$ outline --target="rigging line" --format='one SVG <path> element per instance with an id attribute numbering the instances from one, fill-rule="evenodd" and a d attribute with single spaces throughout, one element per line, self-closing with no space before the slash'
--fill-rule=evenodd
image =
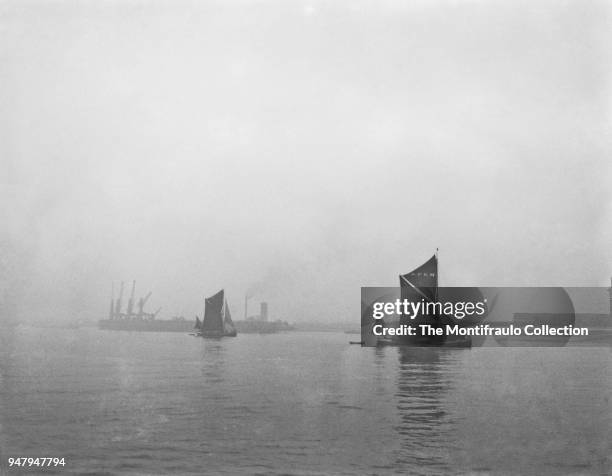
<path id="1" fill-rule="evenodd" d="M 436 259 L 436 272 L 435 279 L 436 277 L 435 288 L 435 299 L 436 303 L 438 301 L 439 275 L 439 249 L 437 246 L 435 255 Z"/>
<path id="2" fill-rule="evenodd" d="M 405 276 L 400 275 L 400 277 L 403 281 L 409 285 L 419 294 L 425 299 L 430 302 L 434 302 L 431 299 L 404 277 Z"/>

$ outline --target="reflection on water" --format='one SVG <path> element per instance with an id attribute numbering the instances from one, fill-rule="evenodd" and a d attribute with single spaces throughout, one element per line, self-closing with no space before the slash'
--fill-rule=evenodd
<path id="1" fill-rule="evenodd" d="M 4 474 L 6 462 L 9 455 L 5 453 L 5 448 L 7 448 L 8 438 L 4 416 L 12 405 L 8 402 L 13 399 L 9 391 L 12 386 L 10 385 L 12 357 L 15 351 L 15 347 L 14 328 L 5 327 L 0 329 L 0 474 Z"/>
<path id="2" fill-rule="evenodd" d="M 290 333 L 274 335 L 246 335 L 233 339 L 203 339 L 177 334 L 103 332 L 93 329 L 66 330 L 23 328 L 0 335 L 0 429 L 2 457 L 39 454 L 66 456 L 68 473 L 212 475 L 236 475 L 471 474 L 479 472 L 515 474 L 610 474 L 612 411 L 612 355 L 608 349 L 510 349 L 364 348 L 349 345 L 347 336 L 339 333 Z"/>
<path id="3" fill-rule="evenodd" d="M 451 414 L 447 411 L 444 399 L 452 389 L 452 375 L 457 364 L 454 354 L 463 350 L 446 350 L 435 348 L 420 348 L 398 347 L 399 361 L 396 395 L 399 423 L 396 427 L 401 447 L 396 462 L 396 467 L 422 468 L 423 474 L 441 473 L 446 474 L 453 472 L 453 467 L 449 465 L 449 455 L 453 450 L 453 443 L 455 435 L 455 422 Z"/>
<path id="4" fill-rule="evenodd" d="M 375 370 L 374 375 L 374 390 L 377 397 L 382 398 L 388 393 L 388 387 L 387 383 L 388 377 L 388 355 L 386 355 L 391 349 L 387 347 L 382 346 L 373 348 L 374 354 L 374 366 Z"/>
<path id="5" fill-rule="evenodd" d="M 223 381 L 226 349 L 222 343 L 221 339 L 202 339 L 202 353 L 201 357 L 202 365 L 202 375 L 206 384 L 214 387 Z"/>

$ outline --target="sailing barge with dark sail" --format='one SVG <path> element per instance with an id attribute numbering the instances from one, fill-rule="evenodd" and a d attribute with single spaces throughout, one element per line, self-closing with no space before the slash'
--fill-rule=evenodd
<path id="1" fill-rule="evenodd" d="M 221 337 L 235 337 L 237 333 L 232 321 L 230 311 L 224 293 L 223 289 L 214 295 L 205 299 L 205 307 L 203 320 L 201 321 L 196 316 L 196 322 L 197 336 L 218 338 Z"/>
<path id="2" fill-rule="evenodd" d="M 471 338 L 467 336 L 449 336 L 444 332 L 439 335 L 422 334 L 420 324 L 427 324 L 433 328 L 443 328 L 448 324 L 457 324 L 454 317 L 443 313 L 427 314 L 420 312 L 413 316 L 399 314 L 399 324 L 411 326 L 416 330 L 415 335 L 395 336 L 388 338 L 381 338 L 377 339 L 377 345 L 441 346 L 458 347 L 471 347 Z M 400 295 L 402 301 L 419 302 L 419 301 L 436 303 L 442 301 L 453 301 L 461 298 L 461 296 L 452 296 L 451 288 L 444 289 L 446 296 L 441 296 L 441 290 L 438 285 L 438 258 L 437 253 L 426 262 L 410 272 L 399 276 L 400 284 Z M 474 292 L 480 295 L 479 290 L 471 289 L 469 295 Z M 464 287 L 460 294 L 466 293 Z"/>

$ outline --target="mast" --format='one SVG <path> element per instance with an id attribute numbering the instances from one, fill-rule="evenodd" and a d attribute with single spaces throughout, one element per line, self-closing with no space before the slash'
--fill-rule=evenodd
<path id="1" fill-rule="evenodd" d="M 439 268 L 440 270 L 439 263 L 439 248 L 436 248 L 436 252 L 435 254 L 436 260 L 436 264 L 435 285 L 435 302 L 439 301 L 438 300 L 439 277 Z"/>
<path id="2" fill-rule="evenodd" d="M 109 319 L 111 319 L 111 321 L 114 317 L 114 282 L 113 280 L 111 287 L 111 298 L 110 302 Z"/>
<path id="3" fill-rule="evenodd" d="M 126 314 L 127 312 L 128 317 L 131 317 L 133 312 L 134 301 L 135 285 L 135 280 L 133 280 L 133 283 L 130 297 L 128 302 L 127 309 Z"/>
<path id="4" fill-rule="evenodd" d="M 204 306 L 202 322 L 201 328 L 202 330 L 203 331 L 205 327 L 206 317 L 206 311 L 208 304 L 208 297 L 207 299 L 205 295 L 204 300 Z"/>

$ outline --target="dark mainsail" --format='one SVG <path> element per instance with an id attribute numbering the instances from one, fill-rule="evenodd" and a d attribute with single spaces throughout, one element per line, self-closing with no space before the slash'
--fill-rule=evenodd
<path id="1" fill-rule="evenodd" d="M 407 300 L 411 302 L 434 303 L 440 303 L 438 281 L 438 258 L 436 254 L 419 267 L 408 273 L 400 275 L 400 283 L 401 301 Z M 427 324 L 435 328 L 441 327 L 453 322 L 453 318 L 438 311 L 439 305 L 432 308 L 437 312 L 427 313 L 421 312 L 415 316 L 400 314 L 400 323 L 415 327 L 417 336 L 405 336 L 399 339 L 406 344 L 419 345 L 443 345 L 447 343 L 447 337 L 444 333 L 438 336 L 421 335 L 420 324 Z M 469 344 L 470 340 L 460 339 L 459 345 Z"/>
<path id="2" fill-rule="evenodd" d="M 438 291 L 438 260 L 435 254 L 425 263 L 411 272 L 400 276 L 401 301 L 407 300 L 413 302 L 417 302 L 421 301 L 428 302 L 436 302 Z M 423 316 L 417 316 L 413 319 L 402 314 L 400 317 L 400 324 L 416 324 L 421 320 Z"/>
<path id="3" fill-rule="evenodd" d="M 214 337 L 229 336 L 236 336 L 236 331 L 232 322 L 228 304 L 225 298 L 223 289 L 211 297 L 205 299 L 205 310 L 203 319 L 200 328 L 200 334 L 205 337 L 208 336 Z"/>
<path id="4" fill-rule="evenodd" d="M 413 293 L 417 297 L 432 301 L 436 299 L 438 283 L 438 260 L 435 254 L 424 264 L 410 272 L 400 276 L 400 285 L 402 292 L 402 299 L 404 294 Z"/>
<path id="5" fill-rule="evenodd" d="M 222 290 L 211 297 L 205 299 L 205 311 L 201 329 L 204 331 L 215 331 L 219 332 L 223 331 L 223 308 L 225 299 L 224 298 L 224 290 Z"/>

